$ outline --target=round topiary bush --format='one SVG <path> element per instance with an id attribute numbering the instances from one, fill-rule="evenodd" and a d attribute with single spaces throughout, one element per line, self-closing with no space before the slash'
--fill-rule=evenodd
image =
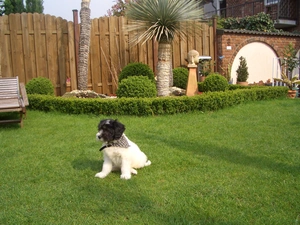
<path id="1" fill-rule="evenodd" d="M 144 76 L 131 76 L 126 79 L 124 79 L 120 82 L 116 93 L 118 98 L 119 96 L 120 98 L 125 97 L 142 98 L 151 97 L 155 97 L 157 96 L 157 92 L 155 84 L 146 77 Z"/>
<path id="2" fill-rule="evenodd" d="M 223 91 L 227 90 L 229 86 L 228 87 L 228 82 L 225 77 L 217 73 L 213 73 L 206 77 L 206 78 L 203 83 L 203 89 L 205 92 L 209 91 L 213 92 L 218 91 Z"/>
<path id="3" fill-rule="evenodd" d="M 54 87 L 52 83 L 48 78 L 42 77 L 38 77 L 32 79 L 27 83 L 25 87 L 26 87 L 26 92 L 29 94 L 35 94 L 50 95 L 54 95 Z"/>
<path id="4" fill-rule="evenodd" d="M 174 86 L 178 87 L 179 88 L 186 89 L 188 80 L 188 74 L 189 72 L 187 68 L 182 67 L 178 67 L 173 69 L 173 82 Z"/>
<path id="5" fill-rule="evenodd" d="M 141 63 L 138 62 L 134 63 L 130 63 L 123 68 L 119 76 L 119 82 L 123 81 L 122 80 L 127 78 L 131 76 L 144 76 L 149 78 L 153 83 L 155 82 L 154 73 L 148 65 Z"/>

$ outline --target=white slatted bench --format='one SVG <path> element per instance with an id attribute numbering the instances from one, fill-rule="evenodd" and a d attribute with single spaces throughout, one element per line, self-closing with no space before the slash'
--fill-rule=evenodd
<path id="1" fill-rule="evenodd" d="M 0 120 L 0 123 L 20 123 L 21 127 L 23 126 L 23 120 L 26 116 L 26 106 L 28 106 L 29 105 L 27 96 L 25 86 L 23 83 L 19 83 L 18 77 L 11 77 L 7 78 L 0 78 L 0 113 L 3 112 L 15 112 L 15 111 L 20 113 L 20 119 Z"/>

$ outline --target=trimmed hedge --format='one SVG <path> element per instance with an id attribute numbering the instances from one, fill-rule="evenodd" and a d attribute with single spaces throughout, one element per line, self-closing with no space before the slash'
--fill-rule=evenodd
<path id="1" fill-rule="evenodd" d="M 76 114 L 114 115 L 130 115 L 141 116 L 158 115 L 184 113 L 194 111 L 213 111 L 251 101 L 267 100 L 272 99 L 283 98 L 287 96 L 288 87 L 275 87 L 255 88 L 257 87 L 249 89 L 240 89 L 232 91 L 218 92 L 210 92 L 195 96 L 189 97 L 186 96 L 176 97 L 144 98 L 131 98 L 109 99 L 89 99 L 67 98 L 57 97 L 42 95 L 28 95 L 29 101 L 29 108 L 34 110 L 49 111 L 58 111 L 63 113 Z"/>

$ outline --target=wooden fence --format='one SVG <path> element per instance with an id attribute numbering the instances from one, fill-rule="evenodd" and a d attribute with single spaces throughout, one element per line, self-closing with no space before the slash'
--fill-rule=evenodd
<path id="1" fill-rule="evenodd" d="M 27 83 L 33 78 L 40 76 L 49 78 L 55 86 L 55 91 L 56 95 L 62 95 L 67 91 L 77 89 L 77 83 L 76 46 L 78 46 L 79 37 L 75 31 L 79 29 L 79 25 L 50 15 L 24 13 L 22 14 L 12 14 L 0 17 L 0 77 L 12 77 L 18 75 L 21 82 Z M 97 93 L 112 94 L 116 92 L 117 84 L 116 80 L 122 68 L 131 62 L 140 62 L 148 64 L 156 72 L 155 66 L 157 61 L 157 43 L 150 41 L 143 45 L 139 44 L 132 47 L 129 46 L 130 35 L 123 30 L 123 26 L 128 21 L 123 17 L 102 17 L 91 21 L 91 35 L 89 63 L 88 85 L 89 89 L 96 91 Z M 214 56 L 214 39 L 213 28 L 203 22 L 201 31 L 192 36 L 182 40 L 177 36 L 173 43 L 173 68 L 188 64 L 185 60 L 188 50 L 195 49 L 202 55 L 208 55 L 212 57 L 212 61 L 215 61 Z"/>

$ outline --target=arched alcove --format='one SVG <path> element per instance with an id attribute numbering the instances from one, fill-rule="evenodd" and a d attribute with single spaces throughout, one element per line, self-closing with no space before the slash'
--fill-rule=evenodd
<path id="1" fill-rule="evenodd" d="M 252 42 L 242 47 L 239 51 L 235 57 L 232 65 L 231 76 L 233 83 L 236 84 L 236 80 L 237 76 L 236 71 L 239 65 L 240 60 L 239 59 L 242 55 L 246 60 L 249 74 L 248 83 L 252 83 L 261 81 L 266 82 L 269 78 L 272 82 L 272 77 L 280 77 L 280 65 L 278 59 L 278 57 L 273 49 L 268 45 L 264 43 L 260 42 Z"/>

